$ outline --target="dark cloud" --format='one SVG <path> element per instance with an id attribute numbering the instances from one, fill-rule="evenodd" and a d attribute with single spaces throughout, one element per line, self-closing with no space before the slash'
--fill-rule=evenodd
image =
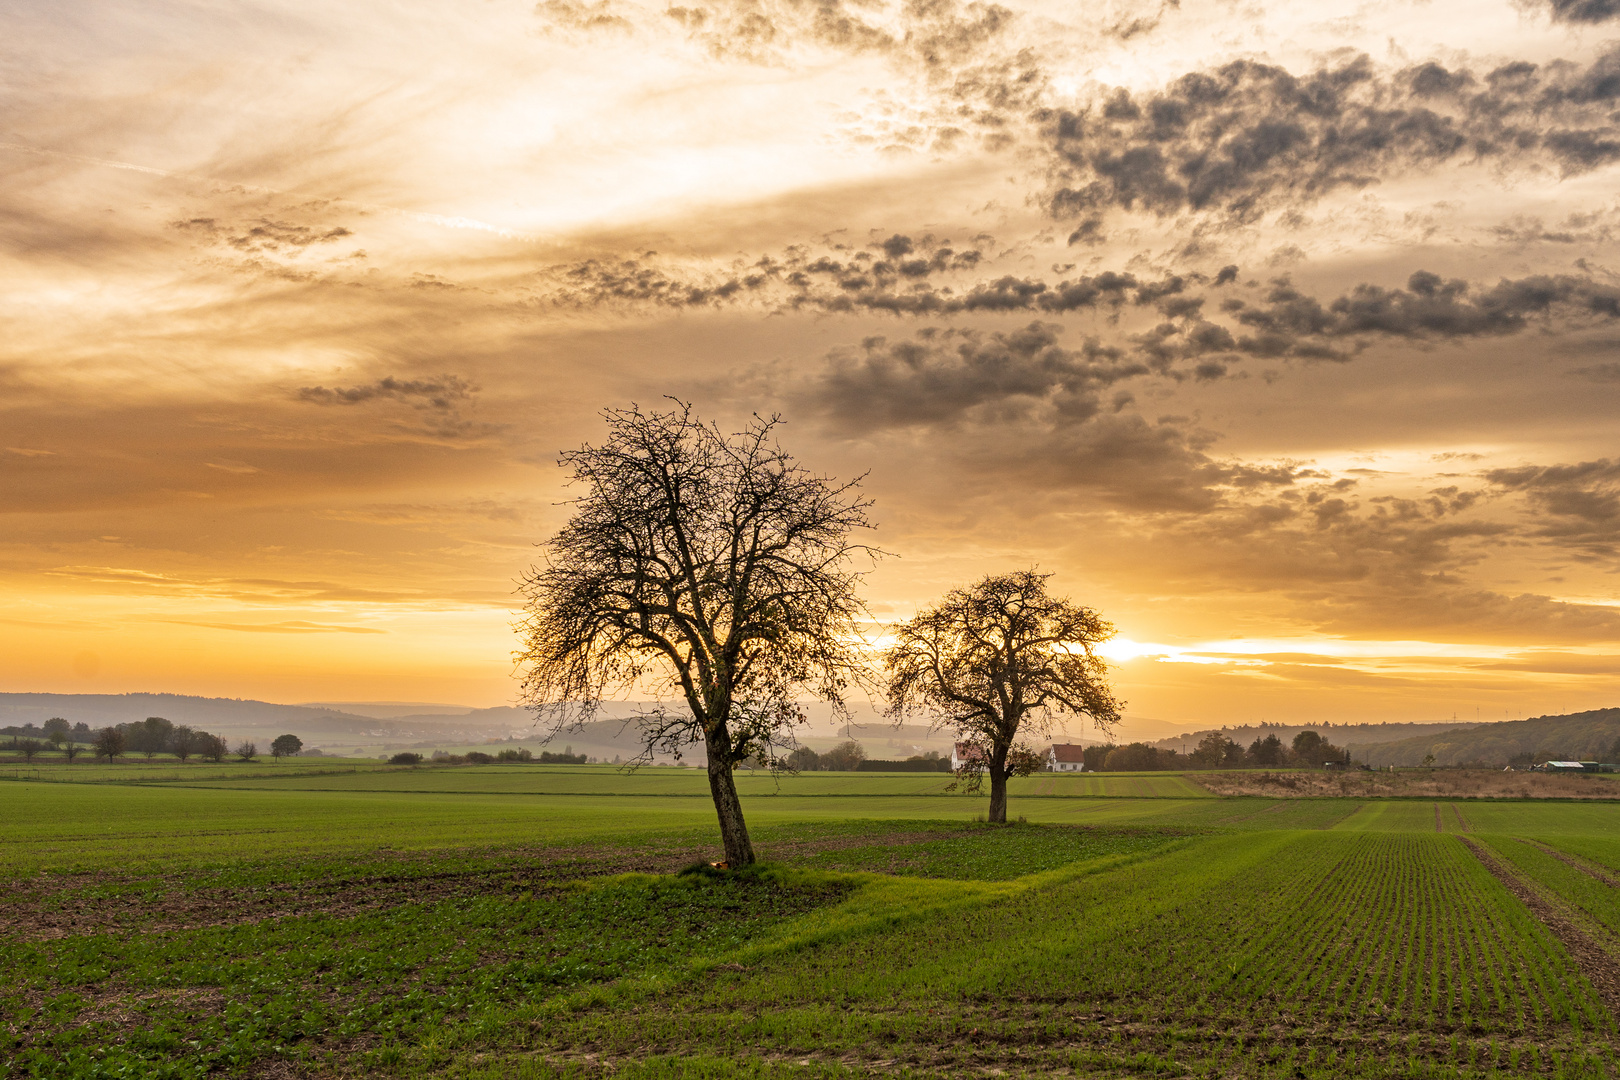
<path id="1" fill-rule="evenodd" d="M 949 424 L 973 414 L 986 419 L 1006 420 L 1044 404 L 1069 421 L 1087 420 L 1103 409 L 1100 393 L 1123 379 L 1147 373 L 1147 368 L 1090 339 L 1073 351 L 1059 345 L 1060 326 L 1037 322 L 1011 332 L 984 333 L 973 330 L 923 330 L 913 338 L 897 341 L 872 336 L 855 349 L 834 353 L 826 372 L 807 393 L 806 402 L 818 411 L 854 429 L 929 424 Z"/>
<path id="2" fill-rule="evenodd" d="M 979 0 L 901 0 L 891 3 L 856 0 L 698 0 L 666 6 L 659 19 L 713 59 L 771 66 L 793 66 L 796 54 L 807 47 L 855 56 L 882 56 L 900 73 L 927 88 L 933 100 L 896 129 L 858 134 L 889 148 L 951 152 L 969 135 L 989 149 L 1003 148 L 1026 130 L 1022 120 L 1041 104 L 1047 89 L 1046 67 L 1034 51 L 1012 45 L 1005 39 L 1017 16 L 1008 8 Z M 609 0 L 593 5 L 576 0 L 548 0 L 535 10 L 550 25 L 569 29 L 630 28 L 624 17 L 608 9 Z"/>
<path id="3" fill-rule="evenodd" d="M 1592 559 L 1611 560 L 1620 554 L 1620 462 L 1603 459 L 1571 465 L 1533 466 L 1491 470 L 1484 474 L 1487 480 L 1502 489 L 1523 494 L 1534 514 L 1533 535 L 1572 549 L 1579 555 Z"/>
<path id="4" fill-rule="evenodd" d="M 1293 463 L 1256 464 L 1215 460 L 1206 452 L 1212 436 L 1187 417 L 1166 416 L 1150 421 L 1135 411 L 1130 393 L 1109 391 L 1123 381 L 1150 374 L 1147 366 L 1090 338 L 1071 350 L 1060 343 L 1057 325 L 1035 322 L 1009 332 L 926 329 L 907 339 L 868 338 L 856 347 L 833 352 L 824 369 L 786 391 L 790 411 L 810 413 L 844 435 L 865 440 L 896 438 L 927 447 L 928 473 L 947 460 L 945 475 L 975 477 L 979 492 L 1036 489 L 1064 499 L 1080 492 L 1141 512 L 1202 513 L 1219 505 L 1229 492 L 1272 490 L 1323 474 Z M 955 489 L 953 498 L 968 497 L 973 487 Z"/>
<path id="5" fill-rule="evenodd" d="M 612 10 L 611 0 L 600 0 L 596 3 L 584 3 L 577 0 L 544 0 L 536 6 L 536 13 L 553 26 L 576 31 L 608 31 L 627 32 L 633 29 L 630 21 Z"/>
<path id="6" fill-rule="evenodd" d="M 1588 66 L 1513 64 L 1482 74 L 1427 63 L 1398 72 L 1381 72 L 1366 55 L 1300 76 L 1277 66 L 1245 60 L 1182 76 L 1157 93 L 1135 96 L 1120 88 L 1085 108 L 1043 110 L 1035 118 L 1056 161 L 1048 205 L 1059 218 L 1090 217 L 1109 207 L 1169 215 L 1186 211 L 1214 211 L 1245 221 L 1286 200 L 1314 200 L 1336 190 L 1366 187 L 1386 176 L 1455 161 L 1493 161 L 1523 167 L 1553 166 L 1568 177 L 1620 159 L 1620 123 L 1611 115 L 1620 96 L 1620 48 Z"/>
<path id="7" fill-rule="evenodd" d="M 977 246 L 959 250 L 946 241 L 895 234 L 868 249 L 820 250 L 798 247 L 723 270 L 690 270 L 658 261 L 653 255 L 613 260 L 592 259 L 546 269 L 541 275 L 551 303 L 581 308 L 622 304 L 649 304 L 679 308 L 704 308 L 751 300 L 775 311 L 795 310 L 828 313 L 884 312 L 909 316 L 950 315 L 979 312 L 1025 312 L 1050 314 L 1159 305 L 1178 316 L 1193 312 L 1201 301 L 1177 298 L 1202 278 L 1196 275 L 1143 279 L 1130 272 L 1107 271 L 1054 281 L 1008 274 L 976 280 L 971 276 L 985 260 Z"/>
<path id="8" fill-rule="evenodd" d="M 1620 0 L 1542 0 L 1545 6 L 1554 21 L 1572 23 L 1595 23 L 1604 22 L 1620 16 Z"/>
<path id="9" fill-rule="evenodd" d="M 959 252 L 947 245 L 895 233 L 870 250 L 816 254 L 802 247 L 723 272 L 683 271 L 650 258 L 613 261 L 590 260 L 545 271 L 551 303 L 587 308 L 607 304 L 651 304 L 680 308 L 707 308 L 749 301 L 771 312 L 886 313 L 903 317 L 944 317 L 983 314 L 1059 315 L 1095 311 L 1113 320 L 1132 309 L 1156 312 L 1160 321 L 1134 332 L 1118 332 L 1117 343 L 1135 362 L 1163 375 L 1208 380 L 1229 374 L 1230 365 L 1250 358 L 1344 362 L 1378 339 L 1431 342 L 1511 335 L 1556 319 L 1568 327 L 1620 319 L 1620 288 L 1577 275 L 1534 275 L 1484 286 L 1419 270 L 1400 288 L 1365 282 L 1326 300 L 1308 293 L 1285 274 L 1260 285 L 1237 285 L 1238 267 L 1226 265 L 1212 278 L 1193 272 L 1144 279 L 1131 272 L 1106 271 L 1053 281 L 1011 274 L 974 279 L 983 258 L 977 248 Z M 1574 373 L 1602 380 L 1606 367 L 1577 368 Z M 1213 288 L 1221 289 L 1219 303 L 1211 306 Z"/>
<path id="10" fill-rule="evenodd" d="M 1571 369 L 1568 374 L 1602 383 L 1620 383 L 1620 362 L 1607 362 Z"/>
<path id="11" fill-rule="evenodd" d="M 330 243 L 354 235 L 348 228 L 341 226 L 323 228 L 265 218 L 246 224 L 222 224 L 213 218 L 196 217 L 172 222 L 171 227 L 179 230 L 202 233 L 212 239 L 244 252 L 297 252 L 316 244 Z"/>
<path id="12" fill-rule="evenodd" d="M 451 412 L 470 401 L 477 388 L 460 376 L 446 374 L 429 379 L 399 379 L 389 376 L 368 384 L 344 388 L 317 386 L 299 388 L 296 393 L 297 400 L 323 405 L 354 405 L 377 400 L 394 400 L 410 403 L 413 407 Z"/>

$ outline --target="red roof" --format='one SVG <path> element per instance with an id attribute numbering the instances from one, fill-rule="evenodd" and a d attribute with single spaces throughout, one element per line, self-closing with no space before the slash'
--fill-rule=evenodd
<path id="1" fill-rule="evenodd" d="M 1077 744 L 1054 744 L 1051 748 L 1053 759 L 1058 762 L 1073 763 L 1084 763 L 1084 746 Z"/>
<path id="2" fill-rule="evenodd" d="M 958 741 L 955 745 L 955 756 L 958 760 L 968 762 L 987 760 L 981 748 L 970 743 Z"/>

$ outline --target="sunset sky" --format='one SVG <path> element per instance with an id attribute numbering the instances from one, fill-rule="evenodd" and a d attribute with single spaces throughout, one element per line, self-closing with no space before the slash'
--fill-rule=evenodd
<path id="1" fill-rule="evenodd" d="M 954 0 L 487 0 L 478 4 L 21 0 L 0 11 L 0 582 L 0 691 L 166 691 L 287 701 L 389 699 L 510 704 L 514 585 L 566 512 L 557 452 L 601 436 L 601 408 L 679 396 L 731 429 L 755 411 L 784 416 L 783 443 L 813 469 L 866 479 L 885 559 L 868 580 L 872 612 L 892 620 L 979 575 L 1036 565 L 1119 626 L 1117 683 L 1133 714 L 1179 721 L 1496 719 L 1620 704 L 1620 3 L 1609 1 L 959 3 Z"/>

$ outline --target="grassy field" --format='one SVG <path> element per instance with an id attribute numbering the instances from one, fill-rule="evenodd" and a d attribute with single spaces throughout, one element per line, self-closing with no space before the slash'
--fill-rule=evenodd
<path id="1" fill-rule="evenodd" d="M 765 867 L 742 875 L 708 870 L 719 844 L 700 772 L 526 766 L 334 771 L 297 762 L 259 766 L 87 767 L 71 781 L 0 782 L 0 1076 L 218 1076 L 683 1077 L 997 1074 L 1132 1077 L 1616 1077 L 1620 992 L 1620 804 L 1523 800 L 1217 797 L 1179 776 L 1034 777 L 1013 789 L 1011 827 L 981 825 L 982 799 L 943 793 L 939 775 L 843 774 L 745 779 L 745 805 Z"/>

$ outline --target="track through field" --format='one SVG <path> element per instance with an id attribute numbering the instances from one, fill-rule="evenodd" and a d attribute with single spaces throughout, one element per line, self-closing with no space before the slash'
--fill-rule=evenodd
<path id="1" fill-rule="evenodd" d="M 1581 973 L 1590 982 L 1612 1014 L 1620 1017 L 1620 963 L 1555 904 L 1476 841 L 1466 838 L 1460 838 L 1487 870 L 1510 892 L 1521 901 L 1564 947 Z"/>

